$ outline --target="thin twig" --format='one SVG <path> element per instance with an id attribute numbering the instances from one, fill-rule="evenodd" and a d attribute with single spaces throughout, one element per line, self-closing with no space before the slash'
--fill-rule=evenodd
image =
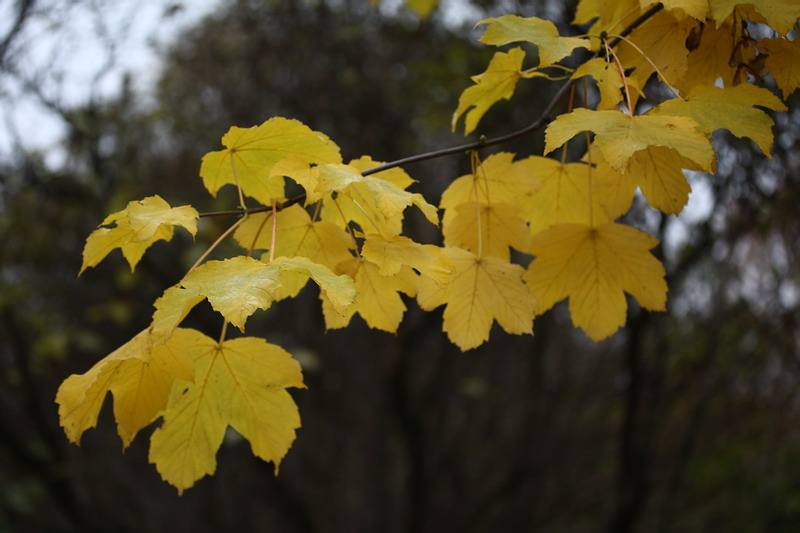
<path id="1" fill-rule="evenodd" d="M 362 176 L 368 176 L 379 172 L 417 162 L 434 159 L 450 155 L 462 154 L 466 152 L 503 144 L 532 133 L 540 129 L 551 120 L 550 115 L 555 109 L 561 99 L 573 86 L 577 80 L 573 78 L 563 84 L 536 120 L 528 126 L 514 132 L 491 139 L 482 138 L 477 141 L 466 144 L 419 154 L 379 165 L 361 172 Z M 638 27 L 648 20 L 664 7 L 659 2 L 641 15 L 616 36 L 608 41 L 608 46 L 612 48 Z M 263 206 L 258 208 L 213 212 L 200 214 L 201 217 L 261 212 L 270 210 L 272 206 Z M 302 201 L 306 195 L 302 195 L 281 204 L 278 208 L 280 210 Z M 593 57 L 599 57 L 602 53 L 598 51 Z"/>

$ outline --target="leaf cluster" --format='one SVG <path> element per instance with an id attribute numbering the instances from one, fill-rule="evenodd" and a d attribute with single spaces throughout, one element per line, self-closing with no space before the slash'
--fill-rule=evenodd
<path id="1" fill-rule="evenodd" d="M 141 428 L 161 418 L 162 424 L 151 437 L 150 459 L 166 481 L 182 491 L 215 470 L 215 456 L 228 425 L 250 441 L 254 454 L 277 465 L 290 447 L 301 421 L 287 389 L 304 387 L 299 365 L 283 349 L 253 337 L 225 340 L 228 323 L 243 331 L 250 315 L 296 295 L 312 279 L 320 289 L 320 304 L 327 329 L 344 328 L 358 315 L 372 328 L 395 333 L 407 309 L 403 294 L 428 311 L 444 305 L 443 330 L 462 351 L 487 342 L 494 322 L 510 334 L 533 334 L 533 319 L 567 298 L 573 323 L 596 342 L 611 336 L 626 322 L 629 295 L 647 310 L 665 310 L 668 290 L 663 265 L 651 251 L 659 245 L 654 237 L 621 221 L 639 190 L 650 206 L 667 214 L 679 214 L 691 191 L 683 170 L 714 172 L 717 158 L 710 137 L 719 128 L 750 139 L 768 156 L 772 145 L 772 119 L 763 109 L 785 111 L 783 100 L 757 83 L 769 72 L 785 98 L 800 85 L 793 66 L 799 46 L 787 37 L 800 13 L 793 1 L 738 3 L 732 0 L 675 0 L 656 5 L 648 0 L 626 0 L 614 3 L 582 0 L 573 23 L 589 25 L 583 36 L 562 36 L 550 21 L 513 15 L 484 20 L 483 44 L 513 48 L 496 51 L 488 66 L 461 95 L 451 123 L 454 130 L 463 116 L 468 135 L 497 101 L 512 98 L 517 83 L 530 78 L 564 79 L 561 95 L 571 92 L 570 107 L 547 124 L 544 154 L 522 157 L 503 151 L 482 159 L 477 149 L 469 150 L 471 172 L 452 181 L 437 206 L 410 189 L 415 181 L 396 163 L 383 164 L 365 155 L 345 163 L 333 140 L 296 120 L 276 117 L 250 128 L 232 127 L 222 138 L 223 149 L 204 155 L 199 175 L 212 197 L 225 185 L 237 188 L 240 217 L 177 283 L 156 300 L 151 326 L 84 374 L 68 378 L 58 391 L 59 414 L 69 440 L 77 443 L 85 430 L 94 426 L 106 392 L 112 392 L 119 434 L 126 447 Z M 108 216 L 86 242 L 82 272 L 119 247 L 133 269 L 152 242 L 171 239 L 175 225 L 195 234 L 198 212 L 189 206 L 174 208 L 155 195 Z M 219 341 L 180 326 L 191 310 L 204 299 L 224 318 Z M 441 225 L 442 245 L 416 242 L 402 231 L 406 209 L 417 208 L 432 225 Z M 211 250 L 231 233 L 244 254 L 220 261 L 205 261 Z M 748 20 L 770 25 L 775 36 L 758 40 L 750 37 Z M 559 63 L 567 57 L 591 53 L 575 70 Z M 538 48 L 538 64 L 523 69 L 530 44 Z M 569 142 L 585 151 L 576 161 L 565 159 Z M 662 101 L 654 87 L 666 87 L 674 97 Z M 478 143 L 475 148 L 499 143 L 512 136 Z M 302 197 L 288 198 L 287 190 L 304 190 Z M 588 107 L 573 107 L 575 92 Z M 541 119 L 519 134 L 533 132 L 545 119 Z M 559 159 L 544 156 L 561 149 Z M 419 3 L 423 11 L 435 3 Z"/>

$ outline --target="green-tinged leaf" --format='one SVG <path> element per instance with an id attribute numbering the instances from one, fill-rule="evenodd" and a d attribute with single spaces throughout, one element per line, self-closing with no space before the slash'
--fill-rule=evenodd
<path id="1" fill-rule="evenodd" d="M 698 125 L 694 120 L 684 117 L 645 115 L 631 117 L 619 111 L 595 111 L 580 108 L 559 116 L 547 127 L 545 153 L 551 152 L 582 131 L 593 131 L 596 135 L 594 144 L 601 152 L 608 163 L 619 172 L 626 172 L 631 157 L 638 151 L 645 150 L 652 146 L 662 146 L 672 148 L 685 157 L 693 161 L 703 170 L 713 171 L 714 163 L 714 152 L 708 137 L 698 130 Z"/>
<path id="2" fill-rule="evenodd" d="M 271 175 L 272 167 L 281 160 L 289 158 L 307 163 L 341 163 L 341 158 L 338 147 L 324 134 L 312 130 L 297 120 L 274 117 L 259 126 L 248 128 L 233 127 L 222 137 L 222 143 L 227 149 L 208 153 L 202 159 L 200 174 L 207 189 L 213 196 L 225 184 L 239 185 L 245 195 L 253 197 L 266 205 L 284 198 L 283 181 L 279 176 Z"/>
<path id="3" fill-rule="evenodd" d="M 326 266 L 316 263 L 305 257 L 278 257 L 273 260 L 270 266 L 278 268 L 283 271 L 301 272 L 315 281 L 322 291 L 327 299 L 340 314 L 345 313 L 346 309 L 354 303 L 356 296 L 356 292 L 353 279 L 346 275 L 337 275 Z"/>
<path id="4" fill-rule="evenodd" d="M 653 111 L 660 115 L 683 116 L 691 118 L 698 123 L 701 130 L 709 134 L 718 129 L 727 129 L 738 137 L 747 137 L 753 140 L 769 158 L 773 139 L 772 131 L 773 121 L 765 112 L 753 106 L 758 106 L 785 112 L 786 106 L 769 90 L 746 83 L 726 88 L 711 86 L 697 86 L 691 89 L 685 100 L 675 98 L 662 103 Z"/>
<path id="5" fill-rule="evenodd" d="M 301 424 L 296 404 L 286 390 L 291 387 L 304 388 L 300 366 L 286 351 L 261 339 L 244 337 L 219 343 L 205 336 L 195 342 L 196 363 L 193 383 L 180 381 L 173 385 L 163 417 L 163 423 L 152 435 L 149 456 L 164 480 L 176 487 L 180 494 L 205 475 L 213 474 L 216 468 L 216 455 L 228 426 L 232 427 L 249 441 L 254 454 L 265 461 L 274 462 L 275 470 L 295 439 L 295 431 Z"/>

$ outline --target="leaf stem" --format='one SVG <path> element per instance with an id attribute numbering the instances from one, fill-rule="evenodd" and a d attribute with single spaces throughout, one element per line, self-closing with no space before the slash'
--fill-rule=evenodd
<path id="1" fill-rule="evenodd" d="M 269 255 L 269 262 L 271 263 L 274 258 L 274 252 L 276 241 L 277 219 L 277 212 L 276 208 L 277 204 L 275 200 L 272 203 L 272 226 L 271 241 Z"/>
<path id="2" fill-rule="evenodd" d="M 218 245 L 231 233 L 240 225 L 241 225 L 247 217 L 242 217 L 233 224 L 222 234 L 210 246 L 197 260 L 188 271 L 187 274 L 197 268 Z"/>
<path id="3" fill-rule="evenodd" d="M 621 77 L 629 115 L 632 117 L 634 116 L 634 110 L 632 104 L 626 75 L 623 67 L 618 57 L 611 47 L 604 41 L 603 44 L 607 52 L 613 59 Z"/>

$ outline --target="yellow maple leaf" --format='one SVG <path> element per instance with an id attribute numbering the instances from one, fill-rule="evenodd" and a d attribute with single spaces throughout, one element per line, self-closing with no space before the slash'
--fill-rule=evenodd
<path id="1" fill-rule="evenodd" d="M 148 247 L 158 240 L 170 240 L 173 235 L 173 226 L 184 227 L 192 236 L 196 235 L 198 214 L 196 210 L 190 206 L 185 206 L 173 208 L 158 195 L 131 202 L 123 210 L 109 215 L 99 226 L 115 225 L 111 228 L 99 227 L 87 238 L 83 253 L 83 261 L 80 274 L 87 268 L 96 265 L 116 248 L 120 248 L 133 271 Z"/>
<path id="2" fill-rule="evenodd" d="M 279 176 L 271 176 L 272 167 L 281 160 L 290 158 L 308 163 L 341 163 L 341 158 L 338 147 L 324 134 L 312 130 L 297 120 L 274 117 L 257 126 L 249 128 L 232 127 L 222 138 L 222 143 L 227 149 L 207 153 L 202 159 L 200 174 L 207 189 L 214 196 L 224 184 L 239 184 L 244 194 L 267 205 L 284 198 L 283 181 Z"/>
<path id="3" fill-rule="evenodd" d="M 149 330 L 142 331 L 127 343 L 104 358 L 83 374 L 70 376 L 59 387 L 56 398 L 59 408 L 60 421 L 69 440 L 78 445 L 84 431 L 95 426 L 107 393 L 111 392 L 114 398 L 114 414 L 123 446 L 127 447 L 139 431 L 152 422 L 166 405 L 171 386 L 175 379 L 192 380 L 194 358 L 190 347 L 203 335 L 193 330 L 178 328 L 167 343 L 153 346 Z"/>
<path id="4" fill-rule="evenodd" d="M 710 20 L 702 27 L 691 31 L 687 40 L 689 52 L 687 59 L 687 68 L 684 74 L 679 80 L 669 79 L 674 86 L 684 91 L 690 90 L 693 86 L 702 85 L 714 85 L 720 77 L 724 86 L 734 85 L 737 77 L 741 75 L 740 70 L 740 65 L 749 63 L 755 55 L 752 46 L 742 46 L 742 42 L 736 34 L 733 27 L 729 25 L 718 27 Z"/>
<path id="5" fill-rule="evenodd" d="M 634 191 L 630 190 L 630 197 L 619 202 L 617 195 L 618 189 L 611 186 L 625 183 L 616 171 L 611 175 L 602 171 L 609 166 L 598 167 L 596 161 L 581 163 L 563 163 L 551 158 L 533 157 L 534 171 L 542 182 L 542 187 L 526 198 L 524 218 L 530 223 L 530 233 L 535 234 L 554 224 L 567 223 L 581 223 L 593 225 L 607 222 L 627 211 Z"/>
<path id="6" fill-rule="evenodd" d="M 402 229 L 403 210 L 412 205 L 418 207 L 430 222 L 437 225 L 439 221 L 436 207 L 426 202 L 422 195 L 406 191 L 392 181 L 383 178 L 380 173 L 362 177 L 360 169 L 353 165 L 320 165 L 320 188 L 327 193 L 322 214 L 323 219 L 344 227 L 351 221 L 357 223 L 364 232 L 378 233 L 387 237 L 398 235 Z"/>
<path id="7" fill-rule="evenodd" d="M 597 109 L 617 109 L 620 102 L 622 102 L 623 96 L 622 90 L 624 85 L 622 77 L 616 65 L 601 58 L 594 58 L 584 63 L 572 74 L 572 78 L 577 79 L 586 76 L 592 76 L 597 83 L 598 89 L 600 93 L 600 101 L 597 105 Z M 635 78 L 628 79 L 628 90 L 635 91 L 640 96 L 644 96 L 641 91 Z"/>
<path id="8" fill-rule="evenodd" d="M 478 257 L 469 251 L 458 248 L 445 248 L 442 253 L 453 262 L 454 270 L 451 280 L 444 288 L 431 283 L 419 283 L 418 302 L 423 309 L 430 310 L 446 304 L 443 316 L 444 322 L 443 328 L 451 341 L 464 351 L 477 347 L 488 340 L 492 324 L 495 319 L 508 334 L 532 334 L 535 301 L 521 279 L 524 270 L 520 266 L 498 257 Z"/>
<path id="9" fill-rule="evenodd" d="M 758 106 L 785 112 L 786 106 L 769 90 L 746 83 L 731 87 L 723 88 L 712 86 L 694 86 L 689 92 L 685 100 L 677 98 L 663 102 L 652 112 L 657 115 L 686 116 L 696 121 L 702 131 L 710 134 L 718 129 L 727 129 L 736 137 L 747 137 L 753 140 L 769 158 L 773 139 L 772 131 L 773 121 L 766 113 L 752 106 Z"/>
<path id="10" fill-rule="evenodd" d="M 459 177 L 450 184 L 443 193 L 440 202 L 440 208 L 444 210 L 442 221 L 445 227 L 456 217 L 458 204 L 477 202 L 485 204 L 500 203 L 523 207 L 525 197 L 540 187 L 541 182 L 537 175 L 533 158 L 514 161 L 515 154 L 506 152 L 492 154 L 480 163 L 475 174 L 469 174 Z"/>
<path id="11" fill-rule="evenodd" d="M 618 27 L 623 28 L 640 15 L 639 0 L 620 0 L 612 2 L 605 0 L 580 0 L 572 23 L 576 25 L 583 25 L 594 21 L 587 33 L 591 36 L 600 34 L 604 31 L 608 32 Z M 599 39 L 593 39 L 594 50 L 600 43 Z"/>
<path id="12" fill-rule="evenodd" d="M 471 77 L 475 84 L 464 90 L 460 96 L 457 108 L 453 115 L 451 123 L 452 130 L 455 131 L 458 119 L 466 112 L 465 127 L 465 136 L 474 131 L 481 118 L 491 106 L 502 99 L 510 100 L 518 81 L 522 76 L 522 64 L 525 54 L 521 48 L 516 47 L 506 52 L 496 52 L 484 73 Z"/>
<path id="13" fill-rule="evenodd" d="M 648 252 L 659 243 L 649 234 L 621 224 L 611 223 L 595 227 L 578 224 L 564 224 L 551 227 L 533 237 L 532 252 L 536 257 L 529 266 L 525 279 L 531 292 L 536 298 L 536 314 L 542 313 L 567 296 L 573 323 L 584 330 L 591 339 L 598 341 L 611 335 L 625 323 L 627 306 L 625 291 L 635 297 L 643 308 L 654 310 L 664 310 L 667 290 L 663 265 Z"/>
<path id="14" fill-rule="evenodd" d="M 388 239 L 376 234 L 365 235 L 365 240 L 361 250 L 362 257 L 377 265 L 382 276 L 393 276 L 399 273 L 404 265 L 412 267 L 422 275 L 431 279 L 436 283 L 445 283 L 449 280 L 452 273 L 452 263 L 442 254 L 442 250 L 439 246 L 421 244 L 413 241 L 407 237 L 397 236 Z"/>
<path id="15" fill-rule="evenodd" d="M 638 50 L 624 41 L 619 44 L 617 54 L 625 69 L 635 69 L 630 76 L 637 79 L 640 87 L 644 87 L 647 81 L 656 70 L 653 65 L 657 67 L 668 83 L 673 84 L 683 77 L 688 65 L 687 60 L 688 52 L 685 42 L 692 29 L 698 26 L 698 22 L 690 18 L 679 20 L 668 11 L 660 11 L 630 34 L 629 39 L 635 44 Z"/>
<path id="16" fill-rule="evenodd" d="M 794 26 L 800 16 L 800 4 L 795 0 L 710 0 L 711 15 L 718 25 L 722 25 L 733 12 L 735 7 L 746 10 L 752 7 L 752 11 L 745 17 L 758 22 L 763 22 L 771 26 L 783 35 L 787 34 Z"/>
<path id="17" fill-rule="evenodd" d="M 480 40 L 484 44 L 500 46 L 514 42 L 529 42 L 536 45 L 539 51 L 539 67 L 545 67 L 553 64 L 570 55 L 577 48 L 590 49 L 590 43 L 585 39 L 573 37 L 561 37 L 556 27 L 551 21 L 535 17 L 524 18 L 516 15 L 507 15 L 497 18 L 490 18 L 479 21 L 477 25 L 489 24 Z"/>
<path id="18" fill-rule="evenodd" d="M 758 49 L 766 55 L 765 64 L 769 69 L 776 83 L 782 92 L 784 99 L 788 99 L 791 94 L 800 86 L 800 38 L 793 41 L 786 39 L 761 39 L 756 45 Z"/>
<path id="19" fill-rule="evenodd" d="M 457 215 L 443 230 L 445 245 L 449 247 L 457 247 L 469 250 L 481 257 L 492 256 L 509 259 L 511 247 L 523 252 L 527 252 L 530 242 L 530 231 L 522 217 L 522 211 L 513 205 L 500 203 L 480 204 L 474 202 L 461 204 L 456 209 Z"/>
<path id="20" fill-rule="evenodd" d="M 296 204 L 278 212 L 277 216 L 275 249 L 273 256 L 297 257 L 302 256 L 333 269 L 341 262 L 353 257 L 349 250 L 354 249 L 354 240 L 344 229 L 325 221 L 313 221 L 305 209 Z M 244 248 L 269 249 L 271 245 L 271 233 L 272 215 L 268 212 L 253 214 L 237 228 L 234 237 Z M 305 286 L 309 276 L 297 275 L 283 275 L 282 286 L 275 294 L 276 300 L 294 296 Z M 261 256 L 262 261 L 268 261 L 269 252 Z"/>
<path id="21" fill-rule="evenodd" d="M 342 272 L 353 279 L 357 295 L 355 302 L 341 313 L 336 312 L 326 294 L 322 296 L 322 307 L 327 329 L 337 329 L 346 327 L 357 312 L 364 319 L 369 327 L 395 333 L 402 320 L 406 307 L 401 298 L 399 291 L 413 297 L 416 293 L 417 287 L 416 274 L 408 267 L 402 267 L 396 274 L 389 276 L 382 275 L 379 266 L 362 258 L 354 258 L 339 265 L 337 271 Z"/>
<path id="22" fill-rule="evenodd" d="M 276 293 L 283 285 L 284 271 L 298 272 L 313 279 L 327 296 L 337 312 L 342 313 L 355 299 L 354 282 L 345 275 L 336 276 L 328 267 L 314 263 L 307 258 L 276 258 L 270 265 L 244 255 L 221 261 L 209 261 L 187 274 L 176 287 L 169 288 L 155 303 L 156 311 L 153 316 L 153 327 L 158 333 L 158 339 L 167 338 L 172 330 L 200 300 L 207 299 L 213 308 L 232 324 L 243 331 L 246 320 L 258 309 L 268 309 L 276 298 Z"/>
<path id="23" fill-rule="evenodd" d="M 300 366 L 284 349 L 257 338 L 239 338 L 218 343 L 206 336 L 195 342 L 196 356 L 194 382 L 178 381 L 173 384 L 163 416 L 163 424 L 152 434 L 149 458 L 163 478 L 181 493 L 205 475 L 213 474 L 216 468 L 216 455 L 229 425 L 249 441 L 254 455 L 268 462 L 274 462 L 275 470 L 295 439 L 295 430 L 301 425 L 298 410 L 286 388 L 304 388 Z"/>
<path id="24" fill-rule="evenodd" d="M 609 110 L 597 111 L 580 108 L 569 113 L 558 116 L 548 127 L 546 133 L 545 154 L 551 152 L 582 131 L 592 131 L 597 134 L 593 143 L 601 152 L 606 161 L 619 172 L 626 172 L 629 160 L 636 152 L 648 149 L 652 146 L 664 146 L 674 149 L 683 156 L 695 162 L 701 169 L 712 171 L 714 164 L 714 152 L 708 137 L 700 132 L 695 121 L 686 117 L 643 115 L 631 117 L 620 111 Z"/>
<path id="25" fill-rule="evenodd" d="M 704 22 L 708 13 L 708 0 L 640 0 L 642 8 L 646 9 L 657 3 L 662 3 L 665 9 L 673 12 L 675 16 L 675 10 L 681 10 L 690 16 L 702 22 Z"/>
<path id="26" fill-rule="evenodd" d="M 631 160 L 628 173 L 633 181 L 640 187 L 643 194 L 651 206 L 669 214 L 678 214 L 688 202 L 688 198 L 691 188 L 683 172 L 684 168 L 692 170 L 700 170 L 692 161 L 683 157 L 671 148 L 659 147 L 651 147 L 650 149 L 636 153 Z"/>

